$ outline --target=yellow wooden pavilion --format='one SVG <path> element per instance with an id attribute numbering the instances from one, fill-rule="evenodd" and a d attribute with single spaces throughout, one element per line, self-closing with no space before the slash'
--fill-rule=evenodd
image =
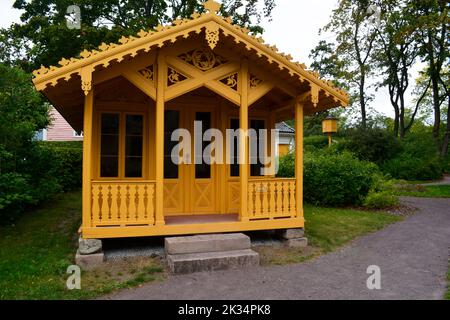
<path id="1" fill-rule="evenodd" d="M 290 56 L 278 52 L 276 47 L 265 44 L 263 40 L 250 34 L 248 30 L 232 23 L 231 19 L 219 15 L 220 4 L 210 0 L 205 3 L 205 13 L 194 13 L 190 19 L 175 20 L 172 25 L 158 26 L 155 30 L 139 32 L 136 36 L 122 37 L 119 44 L 102 44 L 97 50 L 81 52 L 80 57 L 60 60 L 59 66 L 42 67 L 34 72 L 34 84 L 77 131 L 83 131 L 82 238 L 106 238 L 209 233 L 304 227 L 302 194 L 303 130 L 303 116 L 322 110 L 347 105 L 348 95 L 299 63 L 293 62 Z M 295 118 L 296 146 L 296 176 L 292 180 L 260 175 L 261 163 L 219 164 L 173 164 L 170 160 L 171 132 L 179 127 L 192 131 L 194 120 L 201 120 L 205 129 L 214 127 L 224 131 L 228 129 L 274 128 L 276 122 Z M 248 138 L 241 134 L 239 142 L 239 149 L 249 158 Z"/>

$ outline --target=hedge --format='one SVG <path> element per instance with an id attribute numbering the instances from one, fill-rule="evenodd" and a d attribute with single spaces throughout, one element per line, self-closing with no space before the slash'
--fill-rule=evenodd
<path id="1" fill-rule="evenodd" d="M 359 160 L 350 153 L 346 152 L 341 153 L 325 150 L 327 151 L 306 152 L 304 159 L 304 198 L 305 202 L 318 205 L 331 206 L 358 205 L 362 204 L 370 189 L 374 181 L 375 177 L 379 172 L 378 168 L 375 164 L 368 162 Z M 281 177 L 295 177 L 295 158 L 293 154 L 289 154 L 280 159 L 279 170 L 277 175 Z"/>

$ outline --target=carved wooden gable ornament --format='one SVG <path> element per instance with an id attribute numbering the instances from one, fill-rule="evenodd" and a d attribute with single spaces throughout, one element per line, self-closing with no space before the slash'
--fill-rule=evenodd
<path id="1" fill-rule="evenodd" d="M 306 69 L 305 65 L 298 62 L 293 62 L 291 56 L 278 52 L 277 47 L 266 44 L 262 38 L 250 34 L 249 30 L 233 24 L 231 17 L 222 17 L 219 13 L 221 5 L 213 0 L 208 0 L 203 5 L 206 12 L 200 13 L 194 12 L 190 19 L 177 19 L 170 25 L 158 25 L 155 30 L 141 31 L 135 36 L 122 37 L 117 44 L 113 43 L 107 44 L 103 43 L 95 50 L 90 51 L 84 50 L 78 58 L 61 59 L 58 66 L 42 67 L 33 72 L 34 77 L 33 81 L 37 89 L 41 91 L 55 86 L 62 81 L 67 81 L 78 75 L 81 79 L 81 89 L 86 96 L 92 88 L 93 74 L 98 70 L 106 68 L 113 63 L 119 63 L 125 59 L 134 58 L 141 52 L 151 53 L 157 49 L 175 43 L 181 39 L 187 39 L 193 34 L 200 34 L 204 32 L 205 43 L 203 48 L 198 48 L 185 53 L 178 57 L 202 71 L 207 71 L 227 62 L 227 60 L 214 52 L 222 37 L 232 37 L 235 43 L 244 45 L 249 54 L 255 54 L 260 58 L 264 58 L 270 65 L 275 64 L 280 71 L 285 71 L 300 84 L 308 83 L 310 87 L 310 101 L 316 107 L 319 103 L 319 93 L 331 98 L 338 104 L 345 107 L 348 103 L 348 93 L 336 87 L 329 81 L 322 80 L 317 73 Z M 189 77 L 172 66 L 167 70 L 168 86 L 176 85 Z M 138 77 L 143 77 L 150 81 L 155 81 L 154 65 L 144 65 L 138 72 Z M 218 81 L 231 90 L 236 89 L 237 83 L 237 77 L 234 71 Z M 250 74 L 249 78 L 250 94 L 252 89 L 264 85 L 264 81 L 255 76 Z M 149 92 L 151 97 L 153 92 Z"/>

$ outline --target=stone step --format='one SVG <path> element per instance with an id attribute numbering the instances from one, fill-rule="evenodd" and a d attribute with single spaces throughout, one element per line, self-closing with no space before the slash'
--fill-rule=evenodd
<path id="1" fill-rule="evenodd" d="M 183 254 L 167 255 L 167 262 L 172 273 L 184 274 L 189 273 L 205 271 L 211 271 L 229 269 L 235 269 L 254 266 L 259 266 L 259 254 L 251 249 L 246 249 L 244 250 L 223 251 L 217 252 L 191 253 Z"/>
<path id="2" fill-rule="evenodd" d="M 241 233 L 232 233 L 228 234 L 212 234 L 177 237 L 165 237 L 165 249 L 167 254 L 183 254 L 196 253 L 215 252 L 250 249 L 251 246 L 251 242 L 249 237 Z"/>

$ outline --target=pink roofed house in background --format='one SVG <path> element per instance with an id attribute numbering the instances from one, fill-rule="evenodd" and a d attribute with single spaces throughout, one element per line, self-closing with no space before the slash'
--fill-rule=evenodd
<path id="1" fill-rule="evenodd" d="M 42 135 L 42 140 L 51 141 L 83 141 L 83 136 L 76 132 L 62 116 L 55 108 L 51 107 L 50 112 L 51 123 L 44 131 Z"/>

